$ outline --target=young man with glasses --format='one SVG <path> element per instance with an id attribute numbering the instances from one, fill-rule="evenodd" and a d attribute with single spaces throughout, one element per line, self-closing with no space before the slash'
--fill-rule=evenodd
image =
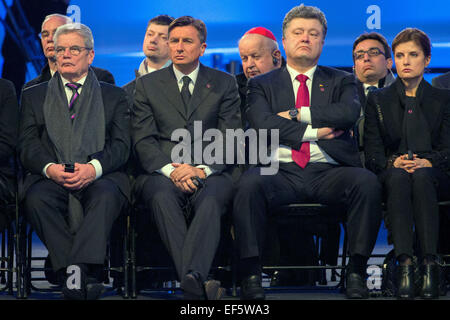
<path id="1" fill-rule="evenodd" d="M 361 114 L 363 111 L 365 106 L 367 93 L 371 90 L 384 87 L 389 85 L 395 80 L 391 70 L 393 63 L 391 56 L 391 50 L 385 38 L 381 34 L 374 32 L 362 34 L 354 41 L 352 54 L 354 65 L 353 69 L 357 79 L 357 87 L 362 109 Z"/>

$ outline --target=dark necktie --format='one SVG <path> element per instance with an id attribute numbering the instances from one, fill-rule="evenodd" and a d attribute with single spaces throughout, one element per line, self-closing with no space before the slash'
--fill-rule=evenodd
<path id="1" fill-rule="evenodd" d="M 188 107 L 191 96 L 191 94 L 189 90 L 189 84 L 191 80 L 188 76 L 183 76 L 182 81 L 183 79 L 183 85 L 181 91 L 182 100 L 183 100 L 185 106 L 186 114 L 188 113 Z"/>
<path id="2" fill-rule="evenodd" d="M 309 91 L 306 82 L 309 78 L 307 76 L 300 74 L 296 78 L 300 83 L 299 89 L 298 89 L 297 93 L 296 108 L 300 110 L 301 107 L 310 107 Z M 292 157 L 293 161 L 299 165 L 300 167 L 305 168 L 306 164 L 310 161 L 310 142 L 303 142 L 299 151 L 292 149 Z"/>
<path id="3" fill-rule="evenodd" d="M 369 86 L 368 88 L 367 86 L 366 96 L 371 92 L 376 90 L 379 89 L 375 86 Z"/>
<path id="4" fill-rule="evenodd" d="M 78 90 L 82 85 L 78 83 L 67 83 L 66 86 L 72 90 L 72 96 L 69 103 L 69 112 L 71 120 L 73 121 L 75 117 L 75 113 L 74 106 L 75 102 L 79 95 Z"/>

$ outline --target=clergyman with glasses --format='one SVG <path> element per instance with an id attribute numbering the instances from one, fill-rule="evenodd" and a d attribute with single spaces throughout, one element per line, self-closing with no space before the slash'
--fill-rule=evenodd
<path id="1" fill-rule="evenodd" d="M 67 16 L 59 14 L 50 14 L 44 18 L 41 29 L 40 37 L 43 51 L 43 53 L 47 61 L 40 74 L 36 77 L 25 84 L 24 88 L 44 82 L 49 81 L 56 72 L 57 70 L 56 62 L 54 38 L 53 38 L 57 28 L 68 23 L 72 23 L 72 19 Z M 114 76 L 107 70 L 100 68 L 91 66 L 99 81 L 103 81 L 108 83 L 115 84 Z"/>
<path id="2" fill-rule="evenodd" d="M 98 298 L 103 293 L 102 277 L 108 239 L 113 223 L 129 200 L 130 194 L 129 180 L 123 169 L 129 156 L 130 146 L 129 117 L 129 104 L 124 90 L 104 82 L 100 82 L 90 67 L 94 58 L 94 42 L 91 30 L 83 24 L 65 24 L 57 29 L 54 37 L 57 72 L 49 81 L 25 89 L 22 94 L 18 153 L 25 172 L 24 185 L 19 196 L 25 210 L 27 219 L 48 250 L 52 266 L 62 287 L 63 296 L 67 299 L 81 300 Z"/>

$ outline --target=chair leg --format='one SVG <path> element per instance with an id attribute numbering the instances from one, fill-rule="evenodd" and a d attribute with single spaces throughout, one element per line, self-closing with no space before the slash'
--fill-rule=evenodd
<path id="1" fill-rule="evenodd" d="M 131 268 L 131 289 L 132 291 L 131 296 L 132 300 L 137 298 L 136 277 L 136 246 L 135 248 L 136 242 L 135 223 L 130 224 L 130 242 L 131 240 L 130 247 Z"/>
<path id="2" fill-rule="evenodd" d="M 129 296 L 129 284 L 128 286 L 129 278 L 129 266 L 128 268 L 129 260 L 128 240 L 129 234 L 129 217 L 127 217 L 126 222 L 125 231 L 125 235 L 123 239 L 123 266 L 124 286 L 123 298 L 128 300 Z"/>

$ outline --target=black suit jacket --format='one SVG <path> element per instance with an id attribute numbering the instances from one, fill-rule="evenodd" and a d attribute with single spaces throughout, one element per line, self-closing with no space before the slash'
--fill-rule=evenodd
<path id="1" fill-rule="evenodd" d="M 4 178 L 3 182 L 6 184 L 4 188 L 8 189 L 11 194 L 15 189 L 14 183 L 16 179 L 15 152 L 18 138 L 19 114 L 19 109 L 14 85 L 11 81 L 4 79 L 0 79 L 0 175 Z"/>
<path id="2" fill-rule="evenodd" d="M 432 85 L 438 88 L 446 89 L 450 89 L 450 72 L 446 72 L 448 73 L 445 73 L 432 79 Z"/>
<path id="3" fill-rule="evenodd" d="M 387 161 L 390 157 L 395 155 L 399 147 L 402 137 L 402 126 L 404 110 L 401 105 L 396 82 L 393 85 L 373 92 L 369 94 L 365 115 L 364 138 L 364 144 L 366 163 L 366 167 L 376 173 L 382 172 L 387 166 Z M 429 159 L 434 167 L 440 168 L 444 171 L 449 172 L 450 164 L 450 91 L 433 87 L 426 81 L 422 80 L 423 89 L 421 105 L 424 116 L 431 131 L 432 152 L 420 156 Z M 382 126 L 379 117 L 376 105 L 380 107 L 383 122 Z M 399 78 L 395 81 L 402 81 Z"/>
<path id="4" fill-rule="evenodd" d="M 225 129 L 235 129 L 241 127 L 239 106 L 240 101 L 235 78 L 229 74 L 204 66 L 200 64 L 199 74 L 190 101 L 190 112 L 186 114 L 184 105 L 172 66 L 148 74 L 137 79 L 132 120 L 132 142 L 136 157 L 143 173 L 150 174 L 160 169 L 167 164 L 172 163 L 171 156 L 172 149 L 179 143 L 171 140 L 171 136 L 174 130 L 182 128 L 190 131 L 191 137 L 192 156 L 194 152 L 194 121 L 202 121 L 202 136 L 207 129 L 218 129 L 225 135 Z M 208 165 L 219 174 L 231 168 L 225 163 Z M 136 187 L 138 191 L 143 183 L 141 176 Z M 211 142 L 202 142 L 202 150 Z M 192 161 L 193 165 L 205 164 Z"/>
<path id="5" fill-rule="evenodd" d="M 29 186 L 45 177 L 42 172 L 46 164 L 51 162 L 58 163 L 57 157 L 55 153 L 45 125 L 43 107 L 48 86 L 48 81 L 25 89 L 22 93 L 21 103 L 20 128 L 18 151 L 20 159 L 26 174 L 23 186 L 20 191 L 21 200 Z M 122 172 L 129 156 L 130 146 L 130 117 L 129 110 L 130 106 L 124 90 L 104 82 L 100 82 L 104 107 L 106 129 L 104 150 L 90 156 L 88 160 L 97 159 L 101 164 L 103 173 L 102 178 L 109 179 L 116 184 L 126 197 L 130 198 L 130 187 L 127 175 Z"/>
<path id="6" fill-rule="evenodd" d="M 42 70 L 40 75 L 26 83 L 23 87 L 23 89 L 25 89 L 37 84 L 48 81 L 51 79 L 51 74 L 50 69 L 48 64 L 46 64 Z M 98 81 L 101 81 L 115 85 L 115 81 L 113 75 L 108 71 L 104 69 L 91 66 L 90 68 L 93 70 L 96 75 Z"/>
<path id="7" fill-rule="evenodd" d="M 318 66 L 315 72 L 313 80 L 310 105 L 312 125 L 313 128 L 330 127 L 345 130 L 344 134 L 335 139 L 317 141 L 318 146 L 340 164 L 350 166 L 361 166 L 356 141 L 349 133 L 359 116 L 360 110 L 360 104 L 358 99 L 354 76 L 349 73 L 328 67 Z M 290 120 L 281 117 L 276 114 L 295 107 L 295 97 L 292 82 L 287 68 L 283 67 L 249 80 L 248 85 L 249 92 L 247 98 L 248 102 L 247 115 L 250 122 L 250 127 L 257 129 L 279 129 L 280 144 L 285 145 L 296 150 L 300 149 L 302 140 L 307 124 Z"/>

